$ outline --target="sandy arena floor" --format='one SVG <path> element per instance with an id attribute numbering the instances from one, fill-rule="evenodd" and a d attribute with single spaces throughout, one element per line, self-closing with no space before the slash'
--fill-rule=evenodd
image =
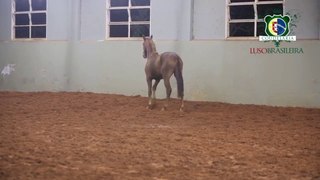
<path id="1" fill-rule="evenodd" d="M 242 105 L 233 105 L 221 103 L 193 102 L 186 102 L 186 112 L 182 113 L 178 111 L 179 105 L 177 100 L 173 100 L 167 112 L 160 111 L 163 101 L 158 101 L 158 106 L 152 111 L 144 109 L 148 99 L 137 96 L 133 97 L 113 95 L 86 93 L 24 93 L 0 92 L 0 179 L 95 179 L 152 179 L 156 180 L 163 179 L 297 179 L 320 179 L 320 109 L 288 108 L 280 108 L 264 106 Z"/>

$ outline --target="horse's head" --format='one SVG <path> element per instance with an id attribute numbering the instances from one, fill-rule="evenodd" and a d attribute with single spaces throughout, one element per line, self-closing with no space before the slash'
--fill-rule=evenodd
<path id="1" fill-rule="evenodd" d="M 148 52 L 151 53 L 149 52 L 153 50 L 153 46 L 154 44 L 152 38 L 153 40 L 153 36 L 151 34 L 151 37 L 147 37 L 143 36 L 143 58 L 147 58 Z"/>

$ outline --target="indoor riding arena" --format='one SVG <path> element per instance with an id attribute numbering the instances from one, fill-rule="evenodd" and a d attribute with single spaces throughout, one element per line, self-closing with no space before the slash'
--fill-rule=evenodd
<path id="1" fill-rule="evenodd" d="M 235 179 L 249 179 L 320 180 L 320 1 L 313 0 L 131 0 L 0 0 L 0 180 L 98 179 L 133 180 L 137 179 L 163 180 L 180 179 L 184 180 Z"/>

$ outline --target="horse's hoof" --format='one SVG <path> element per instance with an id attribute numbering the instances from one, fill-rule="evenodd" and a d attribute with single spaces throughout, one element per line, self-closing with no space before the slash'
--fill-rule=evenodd
<path id="1" fill-rule="evenodd" d="M 147 111 L 148 110 L 152 110 L 152 106 L 148 106 L 150 105 L 146 106 Z"/>
<path id="2" fill-rule="evenodd" d="M 180 112 L 184 112 L 184 108 L 180 108 Z"/>
<path id="3" fill-rule="evenodd" d="M 167 109 L 168 108 L 164 107 L 160 110 L 162 111 L 166 111 Z"/>

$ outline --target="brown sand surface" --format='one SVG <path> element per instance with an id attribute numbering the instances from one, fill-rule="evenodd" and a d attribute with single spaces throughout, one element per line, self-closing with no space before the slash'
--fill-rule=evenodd
<path id="1" fill-rule="evenodd" d="M 156 180 L 165 179 L 297 179 L 320 179 L 320 109 L 292 108 L 246 105 L 236 105 L 220 103 L 202 102 L 185 102 L 186 108 L 184 113 L 179 112 L 179 103 L 176 99 L 172 101 L 167 111 L 161 111 L 162 101 L 157 101 L 158 105 L 152 110 L 146 110 L 147 99 L 139 96 L 132 97 L 117 95 L 86 93 L 32 93 L 0 92 L 0 179 L 120 179 L 152 179 Z"/>

